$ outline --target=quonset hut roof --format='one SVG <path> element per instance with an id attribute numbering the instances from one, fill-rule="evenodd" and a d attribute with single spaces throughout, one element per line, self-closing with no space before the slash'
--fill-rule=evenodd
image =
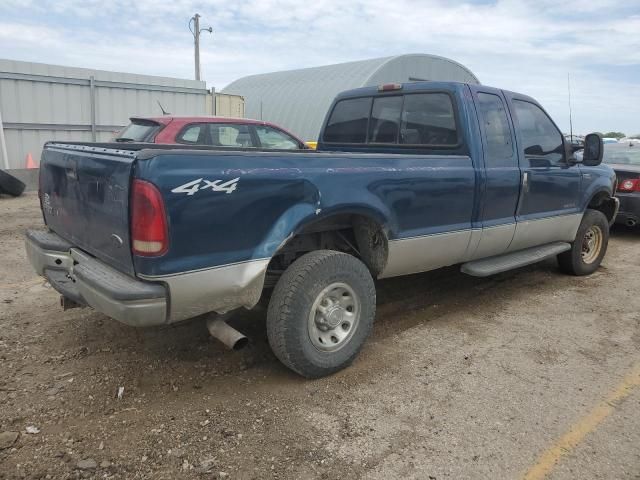
<path id="1" fill-rule="evenodd" d="M 245 116 L 275 123 L 296 134 L 304 140 L 316 140 L 328 109 L 337 94 L 350 89 L 387 83 L 404 83 L 412 81 L 454 81 L 475 84 L 480 83 L 475 75 L 468 69 L 455 61 L 439 56 L 424 54 L 408 54 L 309 68 L 254 75 L 241 78 L 233 82 L 223 89 L 223 93 L 241 95 L 245 100 Z"/>

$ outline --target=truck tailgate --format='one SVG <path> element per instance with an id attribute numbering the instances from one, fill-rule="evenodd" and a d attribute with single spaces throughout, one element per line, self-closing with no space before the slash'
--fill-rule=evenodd
<path id="1" fill-rule="evenodd" d="M 41 203 L 45 222 L 49 228 L 71 243 L 122 272 L 133 274 L 134 270 L 131 254 L 129 228 L 129 192 L 133 166 L 136 152 L 87 146 L 50 143 L 46 145 L 42 156 L 40 178 Z"/>

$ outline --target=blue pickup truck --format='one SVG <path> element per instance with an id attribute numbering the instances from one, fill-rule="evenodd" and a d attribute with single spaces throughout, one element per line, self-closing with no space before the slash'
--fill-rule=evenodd
<path id="1" fill-rule="evenodd" d="M 268 300 L 267 333 L 273 352 L 284 364 L 305 377 L 321 377 L 345 367 L 354 360 L 372 328 L 376 306 L 375 279 L 422 272 L 456 264 L 468 275 L 487 276 L 557 255 L 560 270 L 575 275 L 588 275 L 598 268 L 606 251 L 610 224 L 616 217 L 615 173 L 602 164 L 602 138 L 596 134 L 588 135 L 580 162 L 549 115 L 530 97 L 494 88 L 458 83 L 421 82 L 362 88 L 340 94 L 330 108 L 315 151 L 236 150 L 141 144 L 46 143 L 42 157 L 39 196 L 47 229 L 26 232 L 26 249 L 36 271 L 61 293 L 63 307 L 88 306 L 129 325 L 147 326 L 173 323 L 207 313 L 210 332 L 233 348 L 247 339 L 224 322 L 226 313 L 255 307 L 262 298 Z"/>

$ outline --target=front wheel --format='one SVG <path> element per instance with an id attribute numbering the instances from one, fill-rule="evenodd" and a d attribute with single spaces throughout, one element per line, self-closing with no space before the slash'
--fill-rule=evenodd
<path id="1" fill-rule="evenodd" d="M 272 350 L 283 364 L 307 378 L 316 378 L 328 375 L 346 367 L 356 358 L 371 330 L 375 314 L 376 296 L 373 280 L 365 264 L 351 255 L 335 251 L 323 250 L 306 254 L 294 262 L 280 278 L 272 294 L 267 313 L 267 334 Z"/>
<path id="2" fill-rule="evenodd" d="M 561 270 L 566 273 L 579 276 L 591 274 L 598 269 L 607 250 L 609 235 L 609 223 L 605 215 L 600 211 L 588 209 L 586 212 L 579 227 L 571 249 L 558 255 L 558 261 Z"/>

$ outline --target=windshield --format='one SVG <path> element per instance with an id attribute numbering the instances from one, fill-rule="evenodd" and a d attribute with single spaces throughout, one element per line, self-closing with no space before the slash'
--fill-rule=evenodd
<path id="1" fill-rule="evenodd" d="M 626 165 L 635 165 L 640 166 L 640 144 L 629 144 L 625 143 L 623 144 L 617 143 L 619 144 L 604 144 L 604 152 L 603 159 L 604 163 Z"/>
<path id="2" fill-rule="evenodd" d="M 148 120 L 135 119 L 123 130 L 115 138 L 116 141 L 123 141 L 146 142 L 151 141 L 153 135 L 158 129 L 160 125 L 154 121 Z"/>

